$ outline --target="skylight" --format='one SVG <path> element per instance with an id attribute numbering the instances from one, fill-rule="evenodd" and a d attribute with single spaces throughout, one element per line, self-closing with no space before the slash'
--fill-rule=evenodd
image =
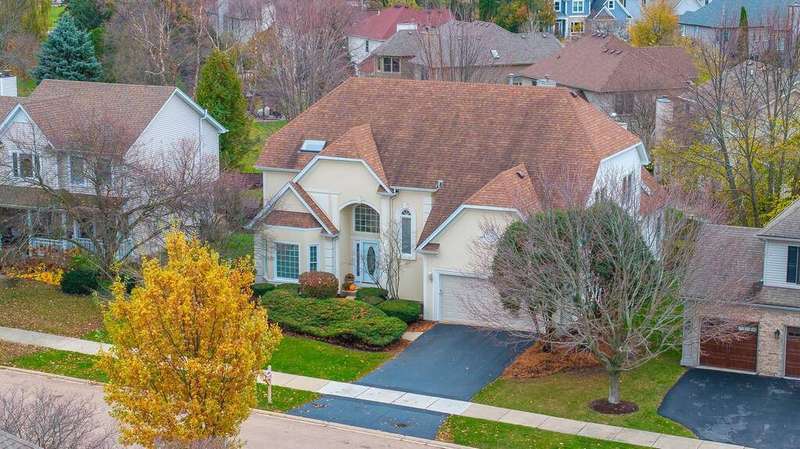
<path id="1" fill-rule="evenodd" d="M 491 54 L 494 59 L 498 59 L 500 58 L 500 54 L 499 54 L 498 50 L 494 49 L 491 49 Z"/>
<path id="2" fill-rule="evenodd" d="M 326 140 L 319 140 L 305 139 L 299 151 L 312 152 L 317 152 L 317 153 L 322 151 L 326 144 Z"/>

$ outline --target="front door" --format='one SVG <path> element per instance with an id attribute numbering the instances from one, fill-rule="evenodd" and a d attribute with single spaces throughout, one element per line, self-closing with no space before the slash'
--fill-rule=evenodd
<path id="1" fill-rule="evenodd" d="M 378 243 L 373 241 L 357 241 L 355 245 L 354 272 L 356 279 L 356 283 L 361 284 L 375 284 L 378 277 L 378 262 L 379 252 Z"/>
<path id="2" fill-rule="evenodd" d="M 785 365 L 785 376 L 798 378 L 800 375 L 800 328 L 793 327 L 789 327 L 786 331 Z"/>
<path id="3" fill-rule="evenodd" d="M 557 20 L 556 23 L 556 35 L 559 37 L 565 37 L 566 33 L 566 20 Z"/>

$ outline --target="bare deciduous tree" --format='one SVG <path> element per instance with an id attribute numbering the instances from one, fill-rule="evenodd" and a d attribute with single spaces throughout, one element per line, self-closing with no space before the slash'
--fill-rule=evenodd
<path id="1" fill-rule="evenodd" d="M 274 20 L 269 30 L 259 33 L 250 43 L 249 54 L 257 84 L 256 92 L 289 118 L 295 117 L 327 93 L 353 74 L 346 43 L 346 31 L 355 18 L 355 9 L 344 0 L 275 0 L 274 5 Z"/>
<path id="2" fill-rule="evenodd" d="M 484 22 L 466 22 L 452 21 L 435 28 L 427 28 L 419 29 L 416 33 L 419 51 L 417 57 L 422 79 L 465 82 L 486 82 L 495 81 L 504 75 L 495 68 L 495 59 L 490 47 L 490 36 L 492 32 Z"/>
<path id="3" fill-rule="evenodd" d="M 54 237 L 93 254 L 101 273 L 113 278 L 116 263 L 127 259 L 138 251 L 149 253 L 154 249 L 165 231 L 175 222 L 190 228 L 196 224 L 186 218 L 198 218 L 202 212 L 213 214 L 212 205 L 206 201 L 217 177 L 218 167 L 215 159 L 203 154 L 195 141 L 179 141 L 169 152 L 139 145 L 129 146 L 132 139 L 124 124 L 98 115 L 78 122 L 68 132 L 67 142 L 55 150 L 32 125 L 20 125 L 9 133 L 8 143 L 19 153 L 13 158 L 6 154 L 0 163 L 0 183 L 23 188 L 17 195 L 22 196 L 34 191 L 45 205 L 40 207 L 38 216 L 48 216 L 46 226 L 28 228 L 31 233 L 43 232 L 46 237 Z"/>
<path id="4" fill-rule="evenodd" d="M 603 183 L 604 187 L 587 206 L 585 199 L 577 202 L 543 201 L 544 209 L 530 212 L 524 220 L 505 226 L 489 226 L 483 235 L 494 235 L 476 242 L 477 273 L 482 273 L 497 288 L 498 296 L 486 295 L 487 288 L 480 289 L 482 297 L 468 301 L 467 307 L 478 320 L 497 327 L 512 328 L 522 337 L 536 339 L 546 344 L 587 351 L 594 355 L 609 375 L 609 392 L 606 404 L 617 407 L 621 404 L 620 374 L 638 367 L 657 356 L 680 346 L 687 304 L 681 293 L 682 283 L 695 274 L 690 271 L 700 219 L 719 220 L 720 211 L 707 201 L 697 201 L 697 197 L 667 190 L 658 194 L 664 214 L 643 216 L 638 213 L 638 201 L 631 178 L 615 178 Z M 732 326 L 720 322 L 714 334 L 706 333 L 703 338 L 733 337 Z M 719 298 L 704 298 L 710 306 L 723 299 L 734 301 L 720 291 Z M 554 208 L 546 204 L 561 204 Z"/>
<path id="5" fill-rule="evenodd" d="M 89 400 L 78 396 L 67 396 L 51 393 L 43 389 L 33 392 L 20 389 L 14 389 L 0 394 L 0 429 L 45 449 L 110 449 L 115 447 L 115 436 L 113 431 L 104 428 L 99 421 L 99 413 Z"/>

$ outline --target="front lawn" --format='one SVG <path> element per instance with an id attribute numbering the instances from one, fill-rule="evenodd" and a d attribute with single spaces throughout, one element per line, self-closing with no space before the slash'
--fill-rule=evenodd
<path id="1" fill-rule="evenodd" d="M 102 315 L 99 301 L 92 296 L 72 295 L 64 294 L 56 287 L 34 281 L 18 280 L 10 284 L 0 282 L 0 326 L 17 328 L 74 337 L 79 337 L 96 330 L 102 328 Z"/>
<path id="2" fill-rule="evenodd" d="M 251 144 L 246 153 L 244 154 L 239 162 L 239 166 L 242 172 L 247 173 L 258 173 L 254 166 L 264 146 L 264 144 L 269 137 L 284 126 L 287 122 L 285 119 L 265 122 L 254 122 L 250 135 Z"/>
<path id="3" fill-rule="evenodd" d="M 450 416 L 440 431 L 439 439 L 454 443 L 482 449 L 629 449 L 643 449 L 642 447 L 620 443 L 558 433 L 521 426 L 460 416 Z"/>
<path id="4" fill-rule="evenodd" d="M 658 415 L 657 410 L 664 396 L 685 371 L 679 364 L 680 356 L 676 353 L 670 353 L 655 359 L 639 369 L 622 375 L 622 399 L 634 402 L 640 407 L 639 411 L 628 415 L 608 415 L 595 412 L 586 405 L 592 400 L 607 397 L 607 376 L 602 369 L 581 370 L 558 373 L 543 378 L 518 380 L 501 378 L 489 385 L 476 396 L 472 401 L 496 406 L 579 420 L 689 437 L 694 435 L 680 424 Z"/>
<path id="5" fill-rule="evenodd" d="M 58 21 L 65 10 L 65 6 L 59 6 L 51 5 L 49 9 L 49 15 L 48 20 L 50 29 L 54 29 Z"/>
<path id="6" fill-rule="evenodd" d="M 238 259 L 248 256 L 253 256 L 254 245 L 253 234 L 242 232 L 236 232 L 230 234 L 224 241 L 219 244 L 218 252 L 222 258 L 232 261 Z"/>
<path id="7" fill-rule="evenodd" d="M 354 350 L 311 339 L 288 335 L 285 335 L 280 345 L 273 355 L 271 364 L 274 371 L 320 378 L 345 382 L 354 381 L 371 371 L 390 358 L 391 354 L 384 352 L 375 352 Z"/>

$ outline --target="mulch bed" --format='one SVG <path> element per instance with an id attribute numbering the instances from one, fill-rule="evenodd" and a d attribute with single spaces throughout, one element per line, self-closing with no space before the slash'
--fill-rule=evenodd
<path id="1" fill-rule="evenodd" d="M 549 352 L 544 352 L 544 344 L 537 342 L 517 358 L 512 364 L 507 367 L 503 373 L 503 378 L 524 379 L 545 377 L 560 372 L 570 370 L 576 370 L 599 367 L 599 362 L 588 352 L 556 346 Z"/>
<path id="2" fill-rule="evenodd" d="M 436 322 L 423 320 L 420 320 L 415 322 L 408 325 L 407 332 L 425 332 L 429 330 L 435 326 Z"/>
<path id="3" fill-rule="evenodd" d="M 634 403 L 626 401 L 621 401 L 617 404 L 612 404 L 606 399 L 598 399 L 590 402 L 589 407 L 593 410 L 600 413 L 607 414 L 619 415 L 632 413 L 638 411 L 639 407 Z"/>

